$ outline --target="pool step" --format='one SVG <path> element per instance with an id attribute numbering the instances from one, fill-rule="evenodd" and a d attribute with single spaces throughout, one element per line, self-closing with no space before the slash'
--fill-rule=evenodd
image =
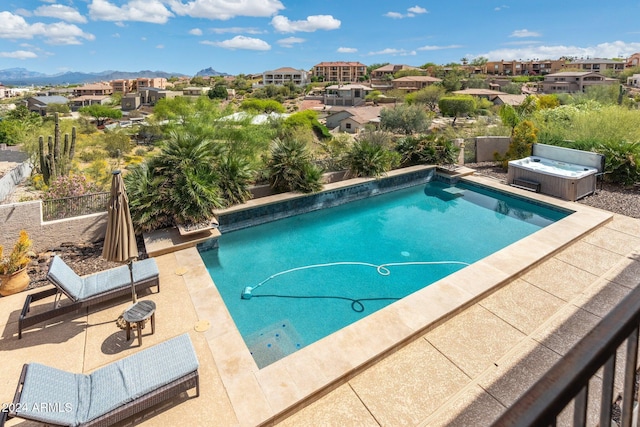
<path id="1" fill-rule="evenodd" d="M 455 187 L 449 187 L 441 190 L 453 196 L 460 196 L 464 195 L 465 191 L 466 190 Z"/>

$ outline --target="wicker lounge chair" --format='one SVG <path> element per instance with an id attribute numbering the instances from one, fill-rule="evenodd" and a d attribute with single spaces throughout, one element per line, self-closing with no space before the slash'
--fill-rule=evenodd
<path id="1" fill-rule="evenodd" d="M 19 329 L 18 338 L 22 338 L 23 329 L 53 318 L 101 303 L 116 298 L 131 295 L 131 283 L 129 268 L 125 265 L 83 277 L 78 276 L 59 256 L 54 256 L 50 264 L 47 277 L 56 287 L 28 295 L 25 302 L 19 318 Z M 158 266 L 153 258 L 144 259 L 133 263 L 133 275 L 136 291 L 156 286 L 159 293 L 160 290 Z M 57 296 L 51 310 L 30 314 L 31 303 L 53 295 Z M 63 304 L 59 300 L 64 294 L 70 301 Z"/>
<path id="2" fill-rule="evenodd" d="M 15 417 L 58 426 L 109 426 L 161 402 L 194 388 L 196 389 L 195 397 L 199 396 L 198 360 L 188 334 L 184 334 L 105 366 L 88 375 L 71 373 L 37 363 L 24 364 L 13 402 L 7 406 L 9 410 L 0 414 L 0 427 L 4 425 L 6 419 Z"/>

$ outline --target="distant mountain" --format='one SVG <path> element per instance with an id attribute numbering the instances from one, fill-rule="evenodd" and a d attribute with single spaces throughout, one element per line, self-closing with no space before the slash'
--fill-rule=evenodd
<path id="1" fill-rule="evenodd" d="M 169 78 L 174 76 L 181 77 L 186 75 L 179 73 L 170 73 L 162 71 L 154 71 L 146 70 L 135 72 L 112 71 L 112 70 L 95 73 L 69 72 L 53 75 L 48 75 L 31 71 L 21 68 L 13 68 L 11 69 L 0 70 L 0 83 L 7 85 L 54 85 L 77 84 L 91 83 L 119 79 L 131 79 L 141 77 L 160 77 Z"/>
<path id="2" fill-rule="evenodd" d="M 210 67 L 199 71 L 196 75 L 197 76 L 203 76 L 201 77 L 208 76 L 230 76 L 230 74 L 219 72 Z"/>

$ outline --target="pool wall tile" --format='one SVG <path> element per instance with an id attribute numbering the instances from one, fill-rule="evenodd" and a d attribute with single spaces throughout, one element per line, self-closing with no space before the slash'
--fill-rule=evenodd
<path id="1" fill-rule="evenodd" d="M 241 229 L 280 219 L 313 211 L 332 207 L 358 200 L 431 181 L 435 175 L 435 167 L 427 167 L 421 166 L 408 173 L 400 174 L 389 174 L 385 177 L 374 179 L 357 180 L 351 185 L 343 185 L 333 189 L 329 186 L 325 186 L 324 192 L 309 194 L 301 194 L 281 200 L 274 199 L 274 203 L 268 203 L 252 206 L 247 204 L 244 209 L 230 209 L 216 211 L 220 230 L 223 233 Z"/>

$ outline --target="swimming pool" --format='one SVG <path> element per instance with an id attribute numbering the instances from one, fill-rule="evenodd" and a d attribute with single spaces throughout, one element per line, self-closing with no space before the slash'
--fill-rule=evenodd
<path id="1" fill-rule="evenodd" d="M 386 194 L 245 229 L 223 234 L 219 240 L 219 249 L 200 253 L 208 270 L 257 364 L 261 368 L 358 320 L 564 217 L 571 212 L 535 204 L 478 186 L 461 183 L 453 187 L 436 181 Z"/>

